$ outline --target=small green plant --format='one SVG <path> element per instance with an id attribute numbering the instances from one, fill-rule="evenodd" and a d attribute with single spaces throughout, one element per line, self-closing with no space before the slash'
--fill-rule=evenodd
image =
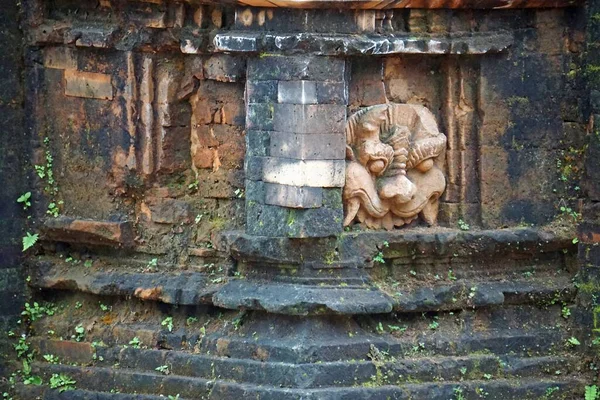
<path id="1" fill-rule="evenodd" d="M 23 367 L 21 371 L 22 372 L 23 382 L 24 385 L 40 385 L 44 382 L 42 380 L 39 376 L 35 376 L 31 375 L 32 369 L 31 371 L 31 366 L 29 362 L 30 361 L 25 359 L 21 361 Z"/>
<path id="2" fill-rule="evenodd" d="M 439 326 L 439 322 L 436 320 L 432 321 L 429 325 L 429 329 L 434 330 L 436 330 Z"/>
<path id="3" fill-rule="evenodd" d="M 57 356 L 50 354 L 44 354 L 43 356 L 44 360 L 50 363 L 55 364 L 59 363 L 59 360 Z"/>
<path id="4" fill-rule="evenodd" d="M 459 387 L 455 388 L 454 389 L 454 400 L 464 400 L 466 399 L 463 392 L 463 389 Z"/>
<path id="5" fill-rule="evenodd" d="M 573 347 L 581 345 L 580 341 L 576 338 L 574 337 L 572 337 L 567 340 L 567 345 L 571 347 Z"/>
<path id="6" fill-rule="evenodd" d="M 386 333 L 385 332 L 385 330 L 383 326 L 382 322 L 379 322 L 376 327 L 376 331 L 380 334 Z"/>
<path id="7" fill-rule="evenodd" d="M 60 211 L 58 206 L 57 203 L 53 202 L 51 202 L 48 204 L 48 208 L 46 212 L 48 214 L 55 218 L 59 216 Z"/>
<path id="8" fill-rule="evenodd" d="M 75 304 L 75 309 L 79 309 L 84 305 L 79 301 L 77 301 Z"/>
<path id="9" fill-rule="evenodd" d="M 489 380 L 491 380 L 493 376 L 491 374 L 487 374 L 487 373 L 483 375 L 484 379 Z"/>
<path id="10" fill-rule="evenodd" d="M 85 328 L 80 324 L 75 327 L 75 334 L 71 336 L 71 338 L 78 342 L 81 342 L 85 337 Z"/>
<path id="11" fill-rule="evenodd" d="M 188 189 L 192 190 L 193 191 L 197 191 L 199 188 L 199 182 L 200 181 L 196 180 L 195 181 L 191 183 L 188 185 Z"/>
<path id="12" fill-rule="evenodd" d="M 65 374 L 53 374 L 50 379 L 50 389 L 57 389 L 61 393 L 70 390 L 74 390 L 75 388 L 76 381 L 72 379 L 72 378 Z"/>
<path id="13" fill-rule="evenodd" d="M 198 322 L 198 318 L 196 317 L 191 316 L 186 319 L 186 325 L 189 326 L 196 322 Z"/>
<path id="14" fill-rule="evenodd" d="M 25 210 L 29 207 L 31 206 L 30 197 L 31 199 L 31 192 L 27 192 L 23 194 L 17 199 L 17 202 L 23 204 L 23 209 Z"/>
<path id="15" fill-rule="evenodd" d="M 570 207 L 564 206 L 562 206 L 558 209 L 560 209 L 561 213 L 568 215 L 575 221 L 577 221 L 580 219 L 581 215 Z"/>
<path id="16" fill-rule="evenodd" d="M 477 292 L 477 287 L 475 286 L 473 287 L 471 287 L 470 290 L 468 297 L 470 299 L 474 298 Z"/>
<path id="17" fill-rule="evenodd" d="M 160 366 L 155 368 L 155 370 L 164 374 L 165 375 L 171 374 L 168 366 L 166 365 L 162 365 Z"/>
<path id="18" fill-rule="evenodd" d="M 585 400 L 595 400 L 599 397 L 598 394 L 598 389 L 597 385 L 592 385 L 590 386 L 586 386 L 585 389 Z"/>
<path id="19" fill-rule="evenodd" d="M 26 232 L 26 236 L 22 238 L 22 247 L 23 245 L 22 251 L 24 252 L 35 245 L 39 238 L 39 234 L 35 233 L 36 234 L 32 234 L 28 232 Z"/>
<path id="20" fill-rule="evenodd" d="M 129 345 L 130 345 L 134 348 L 139 349 L 141 346 L 141 342 L 139 338 L 138 337 L 134 337 L 130 342 L 129 340 Z"/>
<path id="21" fill-rule="evenodd" d="M 154 258 L 150 260 L 143 269 L 143 272 L 156 272 L 157 270 L 158 263 L 158 259 L 156 258 Z"/>
<path id="22" fill-rule="evenodd" d="M 406 326 L 402 326 L 392 325 L 388 325 L 388 330 L 389 328 L 390 332 L 398 332 L 403 333 L 409 328 Z"/>
<path id="23" fill-rule="evenodd" d="M 544 396 L 545 398 L 549 398 L 556 392 L 560 390 L 561 389 L 557 386 L 553 386 L 555 387 L 549 387 L 547 388 Z"/>
<path id="24" fill-rule="evenodd" d="M 571 311 L 567 306 L 563 306 L 561 310 L 562 317 L 566 319 L 568 319 L 571 315 Z"/>
<path id="25" fill-rule="evenodd" d="M 232 323 L 234 327 L 235 330 L 238 330 L 243 324 L 244 320 L 246 316 L 246 312 L 245 311 L 241 311 L 232 321 Z"/>
<path id="26" fill-rule="evenodd" d="M 448 275 L 448 279 L 452 281 L 456 281 L 457 279 L 457 277 L 456 277 L 451 269 L 449 269 L 448 272 L 447 277 Z"/>
<path id="27" fill-rule="evenodd" d="M 30 376 L 24 377 L 23 382 L 24 385 L 34 385 L 38 386 L 43 384 L 43 381 L 41 377 L 32 375 Z"/>
<path id="28" fill-rule="evenodd" d="M 169 317 L 166 317 L 161 323 L 161 325 L 166 327 L 169 332 L 173 332 L 172 331 L 174 327 L 173 323 L 173 319 L 170 315 Z"/>
<path id="29" fill-rule="evenodd" d="M 12 345 L 17 353 L 18 358 L 20 358 L 28 356 L 30 347 L 28 342 L 27 341 L 27 336 L 24 334 L 19 337 L 19 338 L 18 342 Z"/>
<path id="30" fill-rule="evenodd" d="M 107 312 L 111 310 L 111 307 L 106 305 L 102 303 L 100 303 L 99 306 L 102 311 Z"/>
<path id="31" fill-rule="evenodd" d="M 180 399 L 180 395 L 178 393 L 176 396 L 168 395 L 168 400 L 178 400 Z"/>
<path id="32" fill-rule="evenodd" d="M 459 219 L 458 222 L 459 229 L 466 231 L 470 230 L 470 225 L 463 220 L 461 219 Z"/>
<path id="33" fill-rule="evenodd" d="M 39 319 L 45 315 L 49 316 L 54 315 L 55 309 L 53 305 L 49 303 L 45 306 L 41 306 L 38 302 L 33 302 L 32 304 L 28 303 L 25 303 L 24 308 L 26 308 L 22 311 L 21 315 L 27 318 L 31 323 Z"/>
<path id="34" fill-rule="evenodd" d="M 93 261 L 89 259 L 84 262 L 84 267 L 89 268 L 91 268 L 93 264 Z"/>
<path id="35" fill-rule="evenodd" d="M 385 264 L 385 260 L 383 254 L 384 253 L 380 250 L 377 254 L 373 259 L 374 262 Z M 389 242 L 385 241 L 382 243 L 382 247 L 389 247 Z"/>

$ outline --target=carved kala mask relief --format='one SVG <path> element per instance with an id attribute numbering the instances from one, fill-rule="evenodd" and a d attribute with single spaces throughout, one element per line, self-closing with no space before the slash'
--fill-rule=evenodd
<path id="1" fill-rule="evenodd" d="M 372 229 L 383 228 L 388 230 L 408 224 L 420 216 L 429 225 L 435 224 L 437 219 L 439 198 L 445 189 L 446 181 L 438 158 L 445 150 L 446 138 L 438 129 L 434 116 L 427 108 L 418 105 L 400 104 L 385 104 L 369 107 L 359 111 L 349 118 L 346 128 L 347 153 L 346 158 L 346 179 L 343 195 L 345 212 L 344 227 L 357 221 Z"/>

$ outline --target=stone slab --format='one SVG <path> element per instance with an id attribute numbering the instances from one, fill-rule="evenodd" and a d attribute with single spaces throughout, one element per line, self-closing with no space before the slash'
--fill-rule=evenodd
<path id="1" fill-rule="evenodd" d="M 277 102 L 278 92 L 278 81 L 274 80 L 262 81 L 254 81 L 248 80 L 246 84 L 246 99 L 248 103 L 273 103 Z"/>
<path id="2" fill-rule="evenodd" d="M 288 158 L 306 160 L 341 160 L 345 159 L 346 151 L 346 146 L 345 135 L 341 134 L 324 134 L 320 135 L 302 134 L 296 134 L 281 132 L 270 132 L 270 139 L 269 154 L 273 157 Z"/>
<path id="3" fill-rule="evenodd" d="M 246 105 L 246 129 L 253 130 L 266 130 L 268 131 L 273 130 L 273 120 L 274 108 L 273 104 L 263 103 L 251 103 Z"/>
<path id="4" fill-rule="evenodd" d="M 237 3 L 248 6 L 261 7 L 275 7 L 312 8 L 337 8 L 342 7 L 356 9 L 397 9 L 401 8 L 432 9 L 451 9 L 474 8 L 478 9 L 533 8 L 549 8 L 573 6 L 578 4 L 582 4 L 582 0 L 508 0 L 486 0 L 473 2 L 469 0 L 462 0 L 458 1 L 450 0 L 396 0 L 392 1 L 376 0 L 345 0 L 341 2 L 332 0 L 314 0 L 307 2 L 299 2 L 295 0 L 238 0 Z"/>
<path id="5" fill-rule="evenodd" d="M 277 98 L 279 103 L 292 104 L 314 104 L 318 103 L 317 94 L 317 82 L 313 81 L 300 80 L 298 81 L 280 81 L 278 85 L 278 94 Z"/>
<path id="6" fill-rule="evenodd" d="M 84 72 L 73 70 L 65 70 L 64 74 L 65 82 L 65 95 L 68 96 L 88 98 L 109 100 L 113 100 L 113 89 L 111 76 L 107 74 Z"/>
<path id="7" fill-rule="evenodd" d="M 338 58 L 302 56 L 303 57 L 295 56 L 286 57 L 272 56 L 264 56 L 266 57 L 252 58 L 248 60 L 248 70 L 247 75 L 250 80 L 279 80 L 283 81 L 296 80 L 335 81 L 343 81 L 346 69 L 345 60 Z"/>
<path id="8" fill-rule="evenodd" d="M 246 156 L 256 156 L 260 157 L 269 156 L 270 154 L 269 150 L 270 146 L 270 133 L 272 132 L 266 131 L 248 130 L 245 135 L 246 141 Z"/>
<path id="9" fill-rule="evenodd" d="M 300 187 L 267 183 L 265 185 L 265 204 L 275 205 L 292 208 L 317 208 L 322 205 L 323 195 L 321 188 L 307 187 Z"/>
<path id="10" fill-rule="evenodd" d="M 63 216 L 56 218 L 50 218 L 45 221 L 43 229 L 46 239 L 71 243 L 80 243 L 100 245 L 123 246 L 127 247 L 133 245 L 134 233 L 132 223 L 128 221 L 122 222 L 101 221 L 93 220 L 75 219 Z"/>
<path id="11" fill-rule="evenodd" d="M 214 51 L 221 52 L 242 52 L 249 51 L 236 44 L 252 40 L 254 45 L 251 51 L 278 55 L 283 54 L 291 55 L 301 53 L 313 56 L 381 55 L 400 54 L 470 54 L 477 55 L 498 53 L 506 51 L 515 42 L 512 34 L 503 32 L 481 33 L 462 35 L 458 34 L 446 36 L 441 36 L 398 34 L 375 34 L 343 35 L 312 33 L 291 33 L 287 34 L 265 33 L 248 33 L 241 31 L 234 31 L 225 33 L 217 33 L 214 39 L 215 45 Z M 278 74 L 281 79 L 294 79 L 341 80 L 342 73 L 337 69 L 328 74 L 312 74 L 305 70 L 300 69 L 291 74 L 280 75 L 276 69 L 269 70 L 250 61 L 250 75 L 254 79 L 278 79 Z"/>
<path id="12" fill-rule="evenodd" d="M 286 185 L 316 187 L 343 187 L 345 180 L 345 160 L 295 160 L 266 157 L 263 164 L 262 180 L 266 182 L 275 183 Z"/>
<path id="13" fill-rule="evenodd" d="M 214 304 L 220 307 L 232 309 L 244 308 L 248 309 L 263 310 L 269 312 L 296 315 L 305 315 L 316 312 L 361 314 L 382 313 L 392 312 L 392 304 L 389 297 L 376 289 L 348 289 L 336 287 L 327 288 L 285 284 L 264 284 L 242 280 L 236 280 L 228 283 L 217 293 L 213 297 Z"/>
<path id="14" fill-rule="evenodd" d="M 348 88 L 346 82 L 316 82 L 317 98 L 317 102 L 320 104 L 341 104 L 346 105 L 348 102 Z"/>
<path id="15" fill-rule="evenodd" d="M 273 130 L 283 132 L 305 133 L 316 134 L 332 134 L 344 132 L 346 120 L 346 107 L 342 105 L 324 104 L 313 105 L 289 104 L 274 104 L 273 126 Z"/>
<path id="16" fill-rule="evenodd" d="M 55 47 L 46 47 L 43 51 L 44 63 L 44 67 L 48 68 L 57 69 L 64 69 L 77 70 L 77 59 L 73 49 L 69 47 L 61 46 L 57 46 Z"/>
<path id="17" fill-rule="evenodd" d="M 311 209 L 296 209 L 272 205 L 257 203 L 248 201 L 246 210 L 247 218 L 246 231 L 249 235 L 273 237 L 304 238 L 309 238 L 326 237 L 339 235 L 342 231 L 342 227 L 343 211 L 342 207 L 336 208 L 323 207 Z"/>

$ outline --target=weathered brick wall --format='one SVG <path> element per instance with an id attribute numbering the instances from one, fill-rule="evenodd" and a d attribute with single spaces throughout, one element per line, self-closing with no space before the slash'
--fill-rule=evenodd
<path id="1" fill-rule="evenodd" d="M 600 1 L 591 2 L 587 11 L 588 24 L 587 37 L 587 51 L 585 56 L 586 66 L 584 71 L 589 91 L 589 110 L 590 116 L 587 133 L 588 140 L 585 155 L 585 171 L 582 181 L 582 187 L 585 198 L 583 209 L 583 222 L 579 227 L 579 259 L 581 266 L 581 275 L 580 296 L 583 302 L 591 311 L 589 317 L 592 321 L 592 337 L 597 340 L 600 336 L 600 53 L 597 49 L 600 45 Z"/>
<path id="2" fill-rule="evenodd" d="M 21 241 L 26 213 L 16 201 L 19 196 L 27 191 L 27 180 L 26 159 L 22 155 L 27 153 L 28 135 L 23 124 L 23 50 L 21 33 L 19 27 L 19 10 L 15 2 L 3 2 L 0 6 L 0 47 L 3 51 L 0 55 L 0 127 L 0 188 L 0 271 L 0 333 L 0 376 L 5 376 L 4 362 L 7 355 L 6 338 L 5 332 L 14 326 L 20 315 L 25 296 L 25 287 L 23 261 L 21 253 Z"/>

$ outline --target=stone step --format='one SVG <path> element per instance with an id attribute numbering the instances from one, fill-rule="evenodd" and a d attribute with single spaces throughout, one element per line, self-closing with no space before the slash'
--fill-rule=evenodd
<path id="1" fill-rule="evenodd" d="M 272 313 L 298 315 L 331 313 L 342 314 L 360 314 L 398 312 L 444 311 L 506 305 L 557 303 L 571 303 L 578 292 L 569 273 L 540 274 L 534 277 L 515 279 L 461 279 L 441 281 L 418 281 L 401 283 L 388 279 L 360 286 L 336 285 L 303 285 L 227 278 L 219 285 L 211 285 L 210 289 L 201 287 L 208 281 L 202 274 L 188 274 L 179 276 L 164 274 L 103 274 L 88 275 L 80 271 L 73 273 L 61 269 L 54 272 L 56 276 L 47 275 L 35 281 L 38 288 L 51 289 L 68 288 L 98 295 L 113 296 L 133 296 L 141 299 L 176 305 L 196 305 L 213 304 L 228 309 L 265 310 Z"/>
<path id="2" fill-rule="evenodd" d="M 587 313 L 575 306 L 566 306 L 560 303 L 539 306 L 524 305 L 424 314 L 391 314 L 366 317 L 309 317 L 298 319 L 291 316 L 274 316 L 258 312 L 211 314 L 199 314 L 196 322 L 187 325 L 186 315 L 148 313 L 149 319 L 130 324 L 120 322 L 130 314 L 122 314 L 115 307 L 100 319 L 93 317 L 82 307 L 69 313 L 61 313 L 33 322 L 33 330 L 44 343 L 53 343 L 46 339 L 72 338 L 78 325 L 86 328 L 84 337 L 80 337 L 81 343 L 69 342 L 79 346 L 87 346 L 85 353 L 90 354 L 90 342 L 102 342 L 109 346 L 126 345 L 136 337 L 145 347 L 193 351 L 241 359 L 261 358 L 279 362 L 300 363 L 365 359 L 371 344 L 395 357 L 408 357 L 417 349 L 420 354 L 433 354 L 449 356 L 459 356 L 483 351 L 495 354 L 535 355 L 540 356 L 559 353 L 566 348 L 566 340 L 575 335 L 582 343 L 581 349 L 585 348 L 586 336 L 577 330 L 577 323 Z M 166 315 L 174 315 L 172 332 L 160 324 Z M 137 313 L 136 308 L 130 304 L 129 312 Z"/>
<path id="3" fill-rule="evenodd" d="M 169 372 L 175 375 L 211 379 L 217 379 L 261 385 L 274 385 L 279 387 L 302 388 L 367 385 L 375 378 L 384 376 L 390 381 L 399 384 L 414 382 L 453 381 L 516 377 L 553 377 L 558 372 L 564 376 L 583 368 L 583 359 L 579 356 L 565 354 L 540 357 L 520 357 L 507 355 L 473 354 L 462 356 L 441 356 L 433 357 L 416 352 L 403 358 L 392 357 L 373 346 L 364 359 L 335 362 L 302 363 L 298 364 L 250 359 L 241 359 L 195 354 L 187 352 L 128 348 L 96 348 L 96 359 L 78 343 L 59 341 L 37 341 L 34 345 L 39 354 L 53 354 L 64 364 L 91 363 L 98 367 L 117 365 L 122 369 L 143 371 L 152 373 L 162 366 L 168 366 Z"/>
<path id="4" fill-rule="evenodd" d="M 88 391 L 110 392 L 111 390 L 127 393 L 180 396 L 180 399 L 213 399 L 254 398 L 279 400 L 296 399 L 396 399 L 423 398 L 444 400 L 461 398 L 468 399 L 484 398 L 509 400 L 543 398 L 554 393 L 565 398 L 574 398 L 583 394 L 584 383 L 578 379 L 565 376 L 552 379 L 504 379 L 425 383 L 416 382 L 399 385 L 395 385 L 383 376 L 377 377 L 367 384 L 348 387 L 309 389 L 280 388 L 274 385 L 257 385 L 238 383 L 220 379 L 213 380 L 111 368 L 86 367 L 44 364 L 34 364 L 34 371 L 47 379 L 52 374 L 66 374 L 77 382 L 77 387 L 84 388 Z M 57 397 L 55 391 L 48 399 L 77 399 L 66 392 Z M 97 395 L 96 399 L 103 399 Z"/>
<path id="5" fill-rule="evenodd" d="M 28 385 L 18 384 L 15 388 L 15 394 L 12 399 L 20 400 L 28 400 L 32 399 L 41 400 L 164 400 L 168 398 L 159 395 L 155 396 L 147 394 L 138 394 L 116 393 L 91 391 L 78 389 L 61 392 L 55 389 L 51 389 L 46 385 L 35 387 Z M 180 397 L 176 400 L 186 400 Z"/>

